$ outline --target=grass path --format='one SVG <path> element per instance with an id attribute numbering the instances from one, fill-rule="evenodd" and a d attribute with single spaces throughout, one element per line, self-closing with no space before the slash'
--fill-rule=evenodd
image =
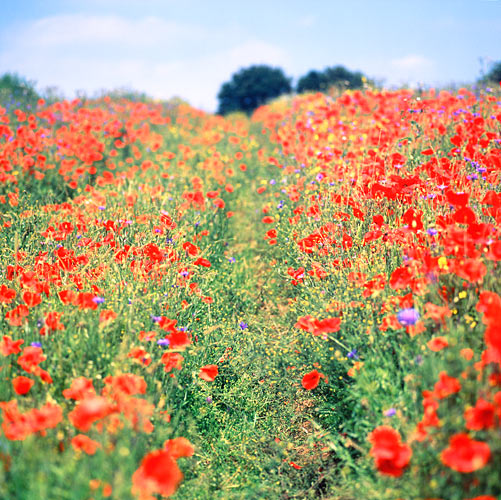
<path id="1" fill-rule="evenodd" d="M 313 429 L 309 421 L 314 403 L 300 386 L 295 370 L 289 370 L 286 362 L 294 352 L 298 339 L 291 332 L 292 327 L 288 322 L 286 293 L 277 294 L 277 287 L 272 286 L 276 271 L 271 265 L 268 256 L 269 247 L 262 238 L 263 231 L 259 213 L 254 212 L 259 203 L 253 186 L 248 192 L 256 198 L 239 197 L 235 215 L 230 221 L 229 233 L 238 234 L 238 239 L 228 243 L 228 253 L 237 260 L 230 274 L 220 278 L 226 283 L 224 300 L 232 300 L 231 317 L 213 319 L 213 323 L 240 325 L 238 329 L 213 326 L 213 342 L 219 346 L 227 346 L 219 364 L 221 378 L 215 382 L 206 405 L 195 419 L 201 439 L 198 463 L 187 475 L 178 493 L 179 498 L 320 498 L 322 491 L 322 481 L 318 472 L 330 455 L 313 448 Z"/>

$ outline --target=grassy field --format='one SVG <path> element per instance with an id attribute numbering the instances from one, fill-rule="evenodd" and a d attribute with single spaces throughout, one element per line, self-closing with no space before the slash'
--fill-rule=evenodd
<path id="1" fill-rule="evenodd" d="M 106 99 L 39 104 L 36 112 L 0 110 L 1 301 L 0 382 L 0 498 L 12 500 L 152 499 L 170 496 L 179 499 L 382 499 L 500 500 L 501 492 L 501 282 L 498 262 L 501 258 L 501 103 L 496 93 L 381 91 L 367 89 L 338 95 L 309 94 L 280 100 L 258 109 L 253 115 L 212 116 L 183 105 Z"/>

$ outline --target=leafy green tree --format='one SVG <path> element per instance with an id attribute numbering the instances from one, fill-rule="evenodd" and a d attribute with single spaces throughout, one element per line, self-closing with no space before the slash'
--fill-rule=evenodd
<path id="1" fill-rule="evenodd" d="M 498 61 L 492 65 L 489 71 L 481 80 L 481 82 L 486 83 L 495 83 L 499 84 L 501 81 L 501 61 Z"/>
<path id="2" fill-rule="evenodd" d="M 299 79 L 296 89 L 298 93 L 301 93 L 309 91 L 325 91 L 332 86 L 338 86 L 344 88 L 349 88 L 353 89 L 362 87 L 363 83 L 363 75 L 360 71 L 353 72 L 340 65 L 327 68 L 320 72 L 315 70 L 311 70 L 305 75 Z"/>
<path id="3" fill-rule="evenodd" d="M 35 88 L 35 83 L 13 73 L 7 73 L 0 77 L 0 105 L 9 108 L 21 108 L 28 109 L 36 107 L 37 102 L 40 97 Z"/>
<path id="4" fill-rule="evenodd" d="M 264 104 L 269 100 L 286 93 L 290 93 L 292 89 L 291 84 L 291 79 L 284 74 L 283 70 L 279 68 L 275 68 L 265 65 L 254 65 L 247 68 L 241 69 L 237 73 L 233 74 L 231 80 L 223 84 L 217 96 L 219 101 L 218 113 L 223 115 L 236 111 L 242 111 L 249 114 L 253 112 L 256 108 Z"/>

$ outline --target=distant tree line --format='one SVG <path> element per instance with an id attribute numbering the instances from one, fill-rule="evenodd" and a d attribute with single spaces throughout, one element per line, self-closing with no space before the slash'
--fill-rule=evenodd
<path id="1" fill-rule="evenodd" d="M 286 76 L 282 69 L 265 65 L 254 65 L 241 69 L 233 74 L 230 80 L 222 84 L 217 96 L 219 103 L 217 113 L 224 115 L 234 112 L 252 113 L 255 109 L 272 99 L 284 94 L 289 94 L 294 91 L 298 93 L 311 92 L 327 92 L 332 86 L 344 89 L 354 89 L 361 88 L 365 81 L 370 81 L 359 71 L 351 71 L 340 65 L 328 67 L 321 71 L 312 70 L 298 79 L 296 86 L 292 86 L 292 78 Z M 14 73 L 6 73 L 0 77 L 0 106 L 9 110 L 18 108 L 27 109 L 35 109 L 38 101 L 41 97 L 50 103 L 63 98 L 60 91 L 54 87 L 49 87 L 39 93 L 35 87 L 35 83 Z M 114 98 L 125 98 L 136 101 L 146 101 L 150 99 L 146 94 L 128 89 L 117 89 L 110 91 L 101 91 L 96 98 L 106 94 Z M 498 85 L 501 81 L 501 60 L 492 64 L 488 73 L 478 79 L 478 83 L 485 85 Z"/>
<path id="2" fill-rule="evenodd" d="M 486 84 L 501 85 L 501 60 L 492 64 L 488 73 L 483 76 L 480 80 L 480 82 Z"/>
<path id="3" fill-rule="evenodd" d="M 336 87 L 343 89 L 354 89 L 361 88 L 365 82 L 370 80 L 359 71 L 352 71 L 340 65 L 328 67 L 321 71 L 311 70 L 306 74 L 298 79 L 296 86 L 292 86 L 292 78 L 286 76 L 282 69 L 263 65 L 254 65 L 240 70 L 231 77 L 230 81 L 223 84 L 217 96 L 219 102 L 218 113 L 224 115 L 236 111 L 240 111 L 250 114 L 258 107 L 271 99 L 294 91 L 298 93 L 311 92 L 327 92 L 329 88 Z M 489 72 L 477 81 L 485 85 L 499 84 L 501 80 L 501 61 L 492 64 Z"/>
<path id="4" fill-rule="evenodd" d="M 360 71 L 353 72 L 342 66 L 329 67 L 321 71 L 312 70 L 298 80 L 296 87 L 292 87 L 292 78 L 286 76 L 282 69 L 263 65 L 253 65 L 238 71 L 232 76 L 231 80 L 223 84 L 218 94 L 219 105 L 218 113 L 223 115 L 236 111 L 242 111 L 246 113 L 250 113 L 269 100 L 284 94 L 290 93 L 294 90 L 298 93 L 319 91 L 325 92 L 331 87 L 335 86 L 347 89 L 362 88 L 364 76 Z"/>
<path id="5" fill-rule="evenodd" d="M 16 108 L 28 109 L 36 108 L 37 103 L 40 98 L 40 96 L 35 89 L 35 83 L 14 73 L 6 73 L 0 77 L 0 106 L 4 107 L 8 110 L 11 108 L 15 109 Z"/>

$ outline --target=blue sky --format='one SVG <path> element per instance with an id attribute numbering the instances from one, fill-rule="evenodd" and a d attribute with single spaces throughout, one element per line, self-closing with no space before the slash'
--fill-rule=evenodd
<path id="1" fill-rule="evenodd" d="M 217 106 L 217 93 L 222 83 L 241 67 L 261 63 L 282 67 L 286 74 L 296 79 L 310 70 L 340 64 L 384 81 L 386 85 L 414 84 L 439 85 L 454 82 L 465 83 L 474 81 L 489 62 L 501 60 L 501 0 L 266 0 L 234 1 L 218 0 L 6 0 L 1 4 L 0 29 L 0 73 L 15 72 L 37 82 L 37 87 L 58 86 L 68 98 L 79 89 L 91 94 L 98 90 L 125 87 L 143 91 L 157 98 L 183 97 L 195 106 L 212 112 Z"/>

